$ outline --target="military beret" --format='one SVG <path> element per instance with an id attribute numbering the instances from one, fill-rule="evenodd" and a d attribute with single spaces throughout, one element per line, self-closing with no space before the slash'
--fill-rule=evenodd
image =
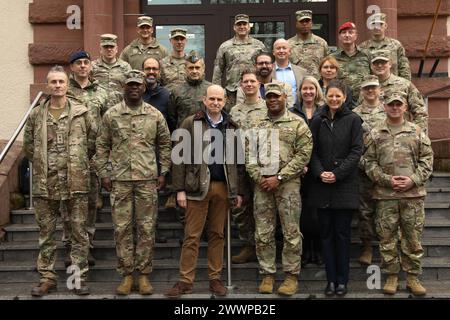
<path id="1" fill-rule="evenodd" d="M 145 75 L 142 71 L 133 69 L 135 70 L 131 70 L 126 73 L 125 74 L 125 84 L 127 84 L 131 82 L 135 82 L 137 83 L 144 84 L 145 80 Z"/>
<path id="2" fill-rule="evenodd" d="M 117 36 L 113 34 L 102 34 L 100 38 L 100 42 L 101 46 L 116 46 L 117 44 Z"/>
<path id="3" fill-rule="evenodd" d="M 203 58 L 194 50 L 193 50 L 191 51 L 190 51 L 188 56 L 186 57 L 186 61 L 190 62 L 191 63 L 195 63 Z"/>
<path id="4" fill-rule="evenodd" d="M 302 21 L 300 20 L 308 19 L 312 20 L 312 11 L 310 10 L 300 10 L 295 13 L 297 21 Z"/>
<path id="5" fill-rule="evenodd" d="M 377 14 L 373 14 L 369 19 L 370 24 L 381 23 L 386 23 L 386 14 L 382 13 L 375 13 Z"/>
<path id="6" fill-rule="evenodd" d="M 384 98 L 384 100 L 385 104 L 389 104 L 394 101 L 399 101 L 403 103 L 403 104 L 407 104 L 406 94 L 399 92 L 393 92 L 388 96 Z"/>
<path id="7" fill-rule="evenodd" d="M 69 59 L 69 63 L 71 64 L 75 62 L 76 60 L 86 58 L 90 60 L 91 60 L 91 58 L 88 52 L 81 50 L 79 51 L 75 51 L 77 52 L 72 53 Z"/>
<path id="8" fill-rule="evenodd" d="M 284 92 L 284 87 L 278 83 L 274 83 L 273 82 L 265 84 L 265 95 L 266 97 L 269 93 L 273 93 L 279 96 L 281 96 L 285 91 Z"/>
<path id="9" fill-rule="evenodd" d="M 345 30 L 350 29 L 356 29 L 356 25 L 352 22 L 347 22 L 343 24 L 339 27 L 338 32 L 339 33 L 340 33 Z"/>
<path id="10" fill-rule="evenodd" d="M 368 75 L 366 76 L 365 76 L 363 81 L 361 84 L 361 88 L 363 88 L 369 86 L 379 86 L 379 80 L 377 76 L 373 75 Z"/>
<path id="11" fill-rule="evenodd" d="M 238 14 L 235 16 L 235 20 L 234 24 L 237 24 L 239 22 L 243 22 L 241 21 L 249 23 L 249 16 L 245 14 Z"/>
<path id="12" fill-rule="evenodd" d="M 185 29 L 179 28 L 175 28 L 170 31 L 170 39 L 174 38 L 178 36 L 180 36 L 184 38 L 186 38 L 187 30 Z"/>
<path id="13" fill-rule="evenodd" d="M 378 60 L 390 61 L 390 56 L 391 58 L 390 51 L 385 49 L 384 49 L 380 49 L 375 51 L 370 55 L 372 56 L 371 61 L 371 63 L 373 63 Z"/>
<path id="14" fill-rule="evenodd" d="M 137 22 L 137 26 L 139 27 L 144 25 L 153 26 L 153 18 L 152 18 L 148 16 L 140 16 L 142 17 L 138 17 Z"/>

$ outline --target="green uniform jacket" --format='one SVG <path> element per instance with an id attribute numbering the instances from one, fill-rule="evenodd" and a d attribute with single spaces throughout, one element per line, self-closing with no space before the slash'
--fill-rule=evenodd
<path id="1" fill-rule="evenodd" d="M 120 55 L 120 59 L 124 60 L 124 61 L 129 63 L 132 69 L 142 70 L 142 65 L 145 59 L 149 57 L 155 58 L 156 60 L 160 61 L 168 55 L 168 50 L 155 39 L 151 43 L 147 45 L 142 44 L 139 39 L 134 39 L 129 45 L 125 47 Z"/>
<path id="2" fill-rule="evenodd" d="M 144 102 L 135 110 L 128 107 L 125 102 L 121 102 L 107 111 L 103 118 L 103 124 L 97 140 L 96 168 L 100 178 L 109 177 L 111 174 L 111 180 L 126 181 L 153 180 L 158 178 L 158 172 L 156 150 L 157 146 L 159 149 L 159 162 L 161 167 L 160 172 L 161 175 L 168 173 L 171 165 L 171 143 L 169 129 L 163 115 L 154 107 Z M 107 165 L 110 157 L 112 164 L 112 174 L 108 172 Z"/>
<path id="3" fill-rule="evenodd" d="M 97 133 L 96 127 L 86 107 L 68 99 L 67 102 L 69 109 L 69 120 L 68 131 L 63 139 L 67 142 L 68 157 L 67 164 L 67 183 L 70 196 L 79 193 L 88 193 L 90 188 L 90 180 L 89 159 L 95 154 L 95 140 Z M 37 107 L 33 109 L 28 119 L 25 127 L 23 148 L 26 156 L 33 164 L 33 196 L 48 197 L 49 193 L 47 186 L 47 172 L 48 168 L 47 151 L 47 118 L 50 99 L 48 98 Z"/>
<path id="4" fill-rule="evenodd" d="M 422 197 L 426 195 L 425 183 L 431 175 L 433 166 L 433 153 L 430 140 L 423 130 L 418 126 L 410 122 L 405 121 L 400 131 L 396 134 L 391 133 L 386 121 L 385 121 L 370 131 L 370 136 L 368 144 L 368 148 L 364 156 L 365 170 L 367 174 L 375 184 L 373 199 L 397 199 Z M 393 190 L 391 184 L 391 178 L 398 175 L 410 177 L 414 183 L 414 187 L 404 192 L 398 192 Z"/>

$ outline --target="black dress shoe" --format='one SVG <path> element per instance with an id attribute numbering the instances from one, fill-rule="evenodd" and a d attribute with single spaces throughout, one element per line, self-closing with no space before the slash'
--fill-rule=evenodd
<path id="1" fill-rule="evenodd" d="M 341 296 L 343 296 L 347 294 L 347 286 L 343 284 L 339 284 L 336 289 L 336 295 Z"/>
<path id="2" fill-rule="evenodd" d="M 327 296 L 331 296 L 335 294 L 335 284 L 333 282 L 329 282 L 326 287 L 324 293 Z"/>

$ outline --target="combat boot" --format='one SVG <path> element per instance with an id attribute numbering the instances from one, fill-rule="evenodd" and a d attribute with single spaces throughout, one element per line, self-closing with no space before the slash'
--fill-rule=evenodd
<path id="1" fill-rule="evenodd" d="M 138 283 L 139 289 L 139 293 L 142 295 L 151 295 L 153 292 L 153 288 L 151 284 L 148 279 L 147 275 L 142 274 L 140 275 L 139 276 Z"/>
<path id="2" fill-rule="evenodd" d="M 264 294 L 272 294 L 273 292 L 273 288 L 275 280 L 273 275 L 265 275 L 259 287 L 259 293 Z"/>
<path id="3" fill-rule="evenodd" d="M 422 296 L 426 294 L 426 289 L 423 287 L 418 278 L 417 275 L 412 274 L 408 274 L 407 277 L 407 282 L 406 286 L 409 291 L 413 293 L 413 295 L 418 296 Z"/>
<path id="4" fill-rule="evenodd" d="M 395 275 L 392 274 L 387 277 L 386 282 L 383 288 L 383 293 L 393 295 L 397 292 L 398 288 L 398 275 L 395 274 Z"/>
<path id="5" fill-rule="evenodd" d="M 296 293 L 298 288 L 298 276 L 294 274 L 287 274 L 285 279 L 278 289 L 278 294 L 286 296 L 290 296 Z"/>
<path id="6" fill-rule="evenodd" d="M 256 261 L 257 257 L 256 258 L 255 246 L 245 246 L 238 255 L 232 257 L 232 263 L 236 264 L 240 264 L 250 262 Z"/>
<path id="7" fill-rule="evenodd" d="M 369 265 L 372 263 L 373 251 L 372 247 L 369 241 L 365 241 L 367 242 L 364 242 L 364 246 L 361 255 L 358 260 L 361 265 Z"/>
<path id="8" fill-rule="evenodd" d="M 48 294 L 53 291 L 56 291 L 57 287 L 55 282 L 51 281 L 43 281 L 45 282 L 40 282 L 38 286 L 32 288 L 31 293 L 32 296 L 40 297 Z"/>
<path id="9" fill-rule="evenodd" d="M 116 293 L 119 295 L 126 295 L 130 294 L 133 284 L 133 279 L 132 275 L 128 275 L 126 276 L 125 276 L 121 283 L 116 289 Z"/>

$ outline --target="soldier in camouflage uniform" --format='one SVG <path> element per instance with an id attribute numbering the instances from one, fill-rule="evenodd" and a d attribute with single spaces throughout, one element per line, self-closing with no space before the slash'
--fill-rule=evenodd
<path id="1" fill-rule="evenodd" d="M 234 29 L 236 35 L 232 38 L 222 43 L 217 51 L 214 68 L 212 83 L 221 85 L 226 88 L 227 98 L 227 103 L 224 110 L 229 111 L 236 103 L 236 98 L 237 90 L 239 86 L 238 82 L 243 70 L 252 66 L 252 57 L 259 52 L 264 50 L 266 46 L 260 41 L 250 36 L 249 37 L 250 29 L 249 16 L 244 14 L 239 14 L 235 16 Z M 226 82 L 222 85 L 223 76 Z"/>
<path id="2" fill-rule="evenodd" d="M 411 74 L 410 65 L 403 46 L 398 40 L 385 36 L 386 31 L 388 26 L 386 22 L 386 14 L 382 13 L 376 13 L 371 16 L 370 21 L 371 35 L 372 35 L 371 39 L 365 41 L 359 45 L 361 49 L 366 49 L 371 54 L 377 50 L 384 49 L 389 51 L 392 64 L 391 68 L 391 72 L 395 75 L 411 81 Z"/>
<path id="3" fill-rule="evenodd" d="M 407 288 L 415 295 L 426 295 L 426 290 L 420 283 L 417 276 L 421 274 L 421 259 L 424 252 L 421 242 L 425 216 L 424 209 L 424 198 L 426 194 L 425 184 L 432 172 L 433 162 L 433 153 L 430 141 L 425 132 L 418 126 L 406 120 L 404 116 L 407 108 L 406 98 L 403 94 L 395 93 L 385 99 L 385 108 L 387 116 L 387 120 L 374 128 L 370 133 L 367 150 L 364 156 L 365 168 L 367 174 L 375 184 L 373 198 L 377 200 L 376 217 L 376 229 L 380 242 L 379 247 L 382 260 L 382 272 L 388 275 L 383 291 L 387 294 L 395 294 L 398 287 L 398 274 L 401 267 L 407 274 Z M 398 254 L 399 233 L 401 233 L 401 258 Z"/>
<path id="4" fill-rule="evenodd" d="M 174 87 L 170 95 L 168 108 L 169 118 L 169 124 L 171 128 L 178 128 L 184 119 L 202 109 L 204 105 L 202 101 L 207 89 L 211 84 L 210 82 L 205 80 L 205 68 L 204 59 L 199 56 L 195 51 L 191 51 L 185 60 L 186 76 L 186 80 L 185 82 Z"/>
<path id="5" fill-rule="evenodd" d="M 233 121 L 237 123 L 240 129 L 245 130 L 250 129 L 250 121 L 266 118 L 267 109 L 265 100 L 260 97 L 259 93 L 260 83 L 257 78 L 256 72 L 250 69 L 245 69 L 242 74 L 240 81 L 240 88 L 245 96 L 245 101 L 236 105 L 231 109 L 230 114 Z M 237 264 L 244 263 L 256 260 L 254 235 L 255 231 L 255 222 L 253 214 L 253 191 L 254 187 L 248 174 L 245 177 L 246 190 L 250 193 L 246 197 L 246 203 L 239 209 L 233 210 L 233 217 L 238 227 L 240 240 L 245 241 L 245 245 L 239 254 L 232 257 L 232 262 Z"/>
<path id="6" fill-rule="evenodd" d="M 107 109 L 117 104 L 123 100 L 123 92 L 122 85 L 125 79 L 125 73 L 131 70 L 130 65 L 126 62 L 117 58 L 117 36 L 113 34 L 102 34 L 100 42 L 100 58 L 92 62 L 92 78 L 100 84 L 105 89 L 108 94 L 107 105 Z"/>
<path id="7" fill-rule="evenodd" d="M 186 55 L 184 50 L 187 42 L 186 34 L 188 30 L 180 28 L 175 28 L 171 30 L 170 37 L 170 41 L 172 45 L 173 49 L 171 55 L 165 57 L 161 62 L 161 84 L 170 90 L 177 85 L 185 82 L 186 71 L 185 67 Z"/>
<path id="8" fill-rule="evenodd" d="M 120 58 L 129 63 L 132 69 L 138 70 L 142 70 L 143 61 L 148 57 L 152 57 L 160 61 L 169 54 L 167 50 L 163 45 L 161 45 L 157 39 L 153 37 L 154 30 L 153 25 L 153 18 L 146 16 L 142 16 L 137 18 L 137 32 L 139 37 L 131 42 L 128 46 L 125 47 L 121 53 Z"/>
<path id="9" fill-rule="evenodd" d="M 31 294 L 35 296 L 42 296 L 56 289 L 57 275 L 54 268 L 56 257 L 56 244 L 54 237 L 59 210 L 61 201 L 67 209 L 71 220 L 71 263 L 80 269 L 81 287 L 74 287 L 74 293 L 82 295 L 89 294 L 89 290 L 86 284 L 88 269 L 89 238 L 86 228 L 86 220 L 88 211 L 89 173 L 89 158 L 93 156 L 95 149 L 96 128 L 86 107 L 68 99 L 66 95 L 68 83 L 67 75 L 62 66 L 54 66 L 47 75 L 47 87 L 51 95 L 31 112 L 25 128 L 24 139 L 24 151 L 26 156 L 33 164 L 33 191 L 36 220 L 39 227 L 39 256 L 37 262 L 37 268 L 40 275 L 40 284 L 32 289 Z"/>
<path id="10" fill-rule="evenodd" d="M 142 97 L 145 89 L 144 80 L 145 74 L 138 70 L 132 70 L 126 74 L 124 93 L 124 101 L 108 110 L 104 116 L 101 132 L 97 140 L 96 166 L 104 188 L 111 192 L 112 217 L 115 231 L 116 250 L 118 258 L 118 272 L 124 277 L 122 283 L 116 288 L 116 293 L 122 295 L 129 294 L 133 285 L 133 273 L 136 269 L 139 273 L 138 285 L 140 294 L 152 294 L 153 289 L 148 279 L 152 266 L 155 231 L 155 225 L 157 217 L 157 190 L 164 187 L 165 181 L 165 176 L 169 171 L 171 163 L 170 157 L 171 147 L 170 135 L 166 121 L 160 111 L 143 101 Z M 159 145 L 159 154 L 160 172 L 158 176 L 157 159 L 155 145 Z M 111 157 L 112 167 L 112 173 L 107 171 L 109 157 Z M 132 231 L 136 227 L 136 234 Z"/>
<path id="11" fill-rule="evenodd" d="M 405 114 L 405 119 L 414 123 L 421 127 L 424 132 L 427 132 L 428 126 L 428 115 L 422 95 L 412 82 L 404 78 L 396 76 L 390 72 L 392 64 L 390 58 L 390 52 L 387 50 L 378 50 L 373 53 L 371 61 L 371 69 L 373 74 L 379 77 L 381 89 L 381 97 L 389 96 L 396 92 L 400 92 L 406 94 L 407 98 L 407 111 Z"/>
<path id="12" fill-rule="evenodd" d="M 308 71 L 308 74 L 314 76 L 318 81 L 320 78 L 319 64 L 322 59 L 329 54 L 328 43 L 322 38 L 313 34 L 311 30 L 312 26 L 312 11 L 308 10 L 300 10 L 295 13 L 296 19 L 296 25 L 297 35 L 287 40 L 291 47 L 291 55 L 289 58 L 292 63 L 302 67 Z"/>
<path id="13" fill-rule="evenodd" d="M 348 108 L 352 109 L 358 105 L 358 99 L 360 95 L 360 86 L 365 76 L 370 75 L 370 64 L 369 57 L 366 50 L 361 49 L 360 47 L 356 45 L 357 35 L 356 25 L 352 22 L 347 22 L 339 27 L 338 34 L 340 46 L 336 51 L 331 54 L 339 63 L 339 70 L 337 78 L 352 89 L 352 101 Z"/>
<path id="14" fill-rule="evenodd" d="M 311 155 L 312 147 L 312 136 L 308 126 L 302 118 L 286 110 L 286 98 L 283 87 L 275 83 L 268 83 L 266 87 L 266 103 L 268 111 L 264 119 L 252 123 L 251 127 L 256 129 L 255 134 L 266 131 L 270 134 L 279 133 L 279 138 L 276 146 L 258 141 L 257 148 L 258 160 L 251 154 L 247 154 L 246 168 L 255 185 L 254 204 L 254 214 L 256 226 L 255 238 L 257 255 L 261 273 L 264 277 L 259 287 L 259 293 L 272 293 L 276 268 L 276 244 L 275 240 L 276 216 L 277 210 L 279 215 L 283 233 L 283 249 L 282 258 L 283 270 L 286 274 L 285 280 L 278 289 L 279 294 L 290 296 L 297 292 L 298 284 L 298 276 L 300 272 L 301 261 L 302 236 L 299 229 L 301 203 L 300 192 L 300 174 L 308 163 Z M 270 158 L 270 162 L 266 165 L 260 156 L 267 156 L 267 150 L 271 153 L 278 149 L 279 153 L 277 159 Z M 248 150 L 253 149 L 250 142 Z"/>
<path id="15" fill-rule="evenodd" d="M 372 198 L 373 184 L 371 180 L 366 175 L 364 169 L 364 164 L 361 158 L 360 164 L 359 177 L 359 192 L 360 196 L 359 219 L 359 235 L 363 244 L 363 251 L 358 261 L 363 265 L 370 265 L 372 262 L 372 248 L 371 241 L 376 240 L 375 225 L 374 221 L 375 217 L 375 202 Z M 377 123 L 385 121 L 386 117 L 383 104 L 380 100 L 380 87 L 378 79 L 375 75 L 370 75 L 366 77 L 361 85 L 361 92 L 364 99 L 362 104 L 352 110 L 362 118 L 363 139 L 366 148 L 369 134 L 372 129 Z"/>

